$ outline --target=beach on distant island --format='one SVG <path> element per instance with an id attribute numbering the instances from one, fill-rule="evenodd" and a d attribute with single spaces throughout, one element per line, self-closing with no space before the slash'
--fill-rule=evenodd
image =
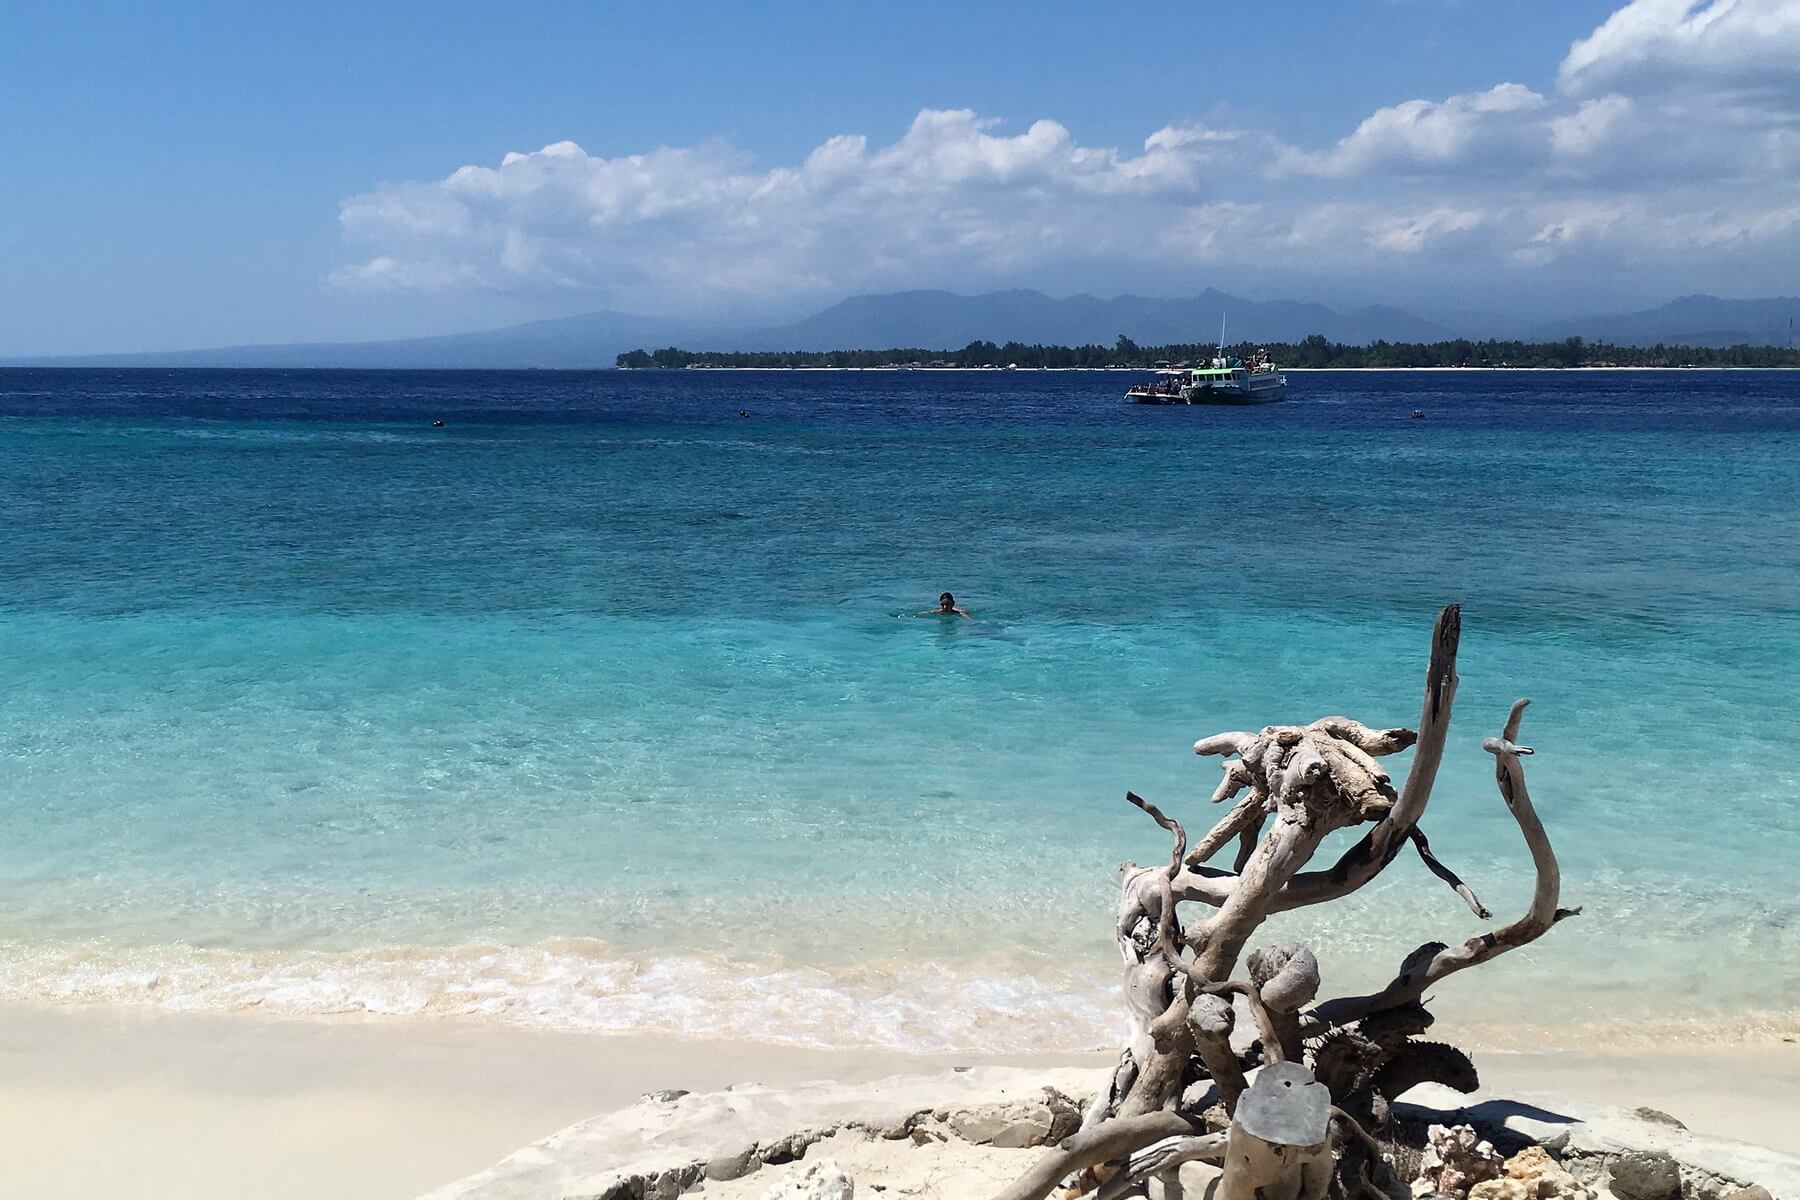
<path id="1" fill-rule="evenodd" d="M 1181 366 L 1203 366 L 1216 357 L 1245 361 L 1260 358 L 1289 369 L 1325 370 L 1408 369 L 1510 370 L 1651 369 L 1800 369 L 1800 350 L 1790 345 L 1620 345 L 1586 342 L 1578 337 L 1552 342 L 1533 342 L 1460 339 L 1430 343 L 1342 344 L 1315 335 L 1297 343 L 1178 344 L 1142 346 L 1121 334 L 1114 345 L 1085 344 L 1077 346 L 977 340 L 960 349 L 841 349 L 822 351 L 731 351 L 664 348 L 651 353 L 641 348 L 619 354 L 614 365 L 620 370 L 805 370 L 828 369 L 941 371 L 950 370 L 1147 370 Z"/>

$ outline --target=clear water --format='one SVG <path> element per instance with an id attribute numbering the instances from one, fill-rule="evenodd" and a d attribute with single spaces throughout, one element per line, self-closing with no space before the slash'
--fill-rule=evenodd
<path id="1" fill-rule="evenodd" d="M 1201 734 L 1344 711 L 1382 725 L 1415 723 L 1431 616 L 1449 599 L 1466 611 L 1457 725 L 1425 830 L 1504 920 L 1529 897 L 1529 863 L 1478 746 L 1528 694 L 1529 782 L 1563 859 L 1566 900 L 1588 910 L 1533 947 L 1443 985 L 1439 1009 L 1469 1023 L 1659 1023 L 1683 1032 L 1788 1028 L 1800 1017 L 1800 768 L 1791 752 L 1800 673 L 1800 373 L 1305 373 L 1282 404 L 1246 409 L 1129 407 L 1113 374 L 8 372 L 0 385 L 0 999 L 440 1015 L 606 1030 L 673 1028 L 813 1043 L 945 1048 L 1090 1047 L 1114 1038 L 1113 868 L 1166 855 L 1162 834 L 1121 800 L 1129 786 L 1203 828 L 1218 767 L 1188 750 Z M 1272 923 L 1266 935 L 1310 938 L 1334 989 L 1377 983 L 1420 940 L 1465 938 L 1487 927 L 1411 860 L 1353 900 Z M 919 617 L 949 587 L 980 620 Z"/>

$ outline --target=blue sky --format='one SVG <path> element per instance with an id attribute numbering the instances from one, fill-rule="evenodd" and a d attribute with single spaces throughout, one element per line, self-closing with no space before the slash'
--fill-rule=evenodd
<path id="1" fill-rule="evenodd" d="M 1278 5 L 423 4 L 266 6 L 18 3 L 0 10 L 0 355 L 439 333 L 588 310 L 791 316 L 857 292 L 921 286 L 1186 294 L 1210 285 L 1256 297 L 1549 313 L 1650 305 L 1689 291 L 1758 295 L 1800 291 L 1800 0 L 1315 0 Z"/>

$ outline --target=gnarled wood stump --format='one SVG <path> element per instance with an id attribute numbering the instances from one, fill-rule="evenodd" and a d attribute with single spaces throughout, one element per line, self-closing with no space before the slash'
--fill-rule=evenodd
<path id="1" fill-rule="evenodd" d="M 1000 1196 L 1000 1200 L 1040 1200 L 1048 1195 L 1125 1197 L 1150 1178 L 1170 1179 L 1181 1162 L 1203 1159 L 1225 1163 L 1215 1200 L 1317 1200 L 1334 1185 L 1342 1195 L 1381 1195 L 1367 1171 L 1380 1160 L 1360 1121 L 1381 1122 L 1398 1091 L 1426 1079 L 1472 1089 L 1474 1066 L 1454 1047 L 1414 1040 L 1432 1023 L 1420 1000 L 1439 980 L 1534 940 L 1577 909 L 1559 909 L 1560 875 L 1551 846 L 1526 790 L 1518 734 L 1525 700 L 1514 705 L 1500 736 L 1483 744 L 1495 756 L 1498 786 L 1526 841 L 1537 877 L 1532 906 L 1522 919 L 1453 947 L 1431 941 L 1406 956 L 1394 980 L 1376 994 L 1312 1002 L 1321 984 L 1317 959 L 1307 947 L 1290 944 L 1259 950 L 1247 960 L 1248 980 L 1233 980 L 1244 949 L 1269 915 L 1349 896 L 1383 871 L 1408 846 L 1484 920 L 1490 913 L 1457 875 L 1437 859 L 1420 827 L 1445 749 L 1457 682 L 1460 609 L 1445 607 L 1434 624 L 1419 727 L 1377 729 L 1343 716 L 1200 738 L 1194 752 L 1224 758 L 1224 774 L 1211 799 L 1233 805 L 1190 850 L 1183 824 L 1132 792 L 1126 798 L 1170 833 L 1174 847 L 1167 865 L 1122 868 L 1116 937 L 1123 964 L 1128 1036 L 1110 1085 L 1084 1112 L 1081 1130 Z M 1308 870 L 1310 860 L 1329 833 L 1361 823 L 1370 830 L 1329 868 Z M 1231 1043 L 1238 1019 L 1233 997 L 1241 999 L 1259 1034 L 1248 1058 Z M 1414 756 L 1398 789 L 1379 759 L 1410 748 Z M 1217 1100 L 1230 1118 L 1225 1135 L 1210 1130 L 1202 1109 Z M 1334 1120 L 1358 1148 L 1339 1154 L 1328 1133 Z M 1232 871 L 1209 865 L 1234 840 L 1239 846 Z M 1184 925 L 1179 908 L 1202 905 L 1211 913 Z M 1187 1085 L 1203 1079 L 1213 1085 L 1201 1099 Z"/>

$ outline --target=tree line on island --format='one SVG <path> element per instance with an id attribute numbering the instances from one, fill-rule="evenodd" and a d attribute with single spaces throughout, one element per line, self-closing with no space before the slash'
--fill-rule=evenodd
<path id="1" fill-rule="evenodd" d="M 1647 367 L 1800 367 L 1800 348 L 1741 345 L 1717 348 L 1676 345 L 1630 346 L 1572 338 L 1548 342 L 1456 339 L 1431 343 L 1379 342 L 1346 345 L 1315 334 L 1297 343 L 1241 343 L 1224 348 L 1227 354 L 1243 358 L 1262 348 L 1281 366 L 1313 369 L 1437 367 L 1508 368 Z M 864 369 L 901 367 L 951 369 L 997 368 L 1066 369 L 1149 368 L 1159 365 L 1203 364 L 1218 352 L 1217 346 L 1196 343 L 1144 346 L 1121 334 L 1113 345 L 1062 346 L 976 340 L 959 350 L 912 348 L 816 351 L 692 351 L 671 347 L 648 351 L 641 348 L 617 355 L 616 364 L 621 369 L 690 368 L 789 369 L 814 368 Z"/>

